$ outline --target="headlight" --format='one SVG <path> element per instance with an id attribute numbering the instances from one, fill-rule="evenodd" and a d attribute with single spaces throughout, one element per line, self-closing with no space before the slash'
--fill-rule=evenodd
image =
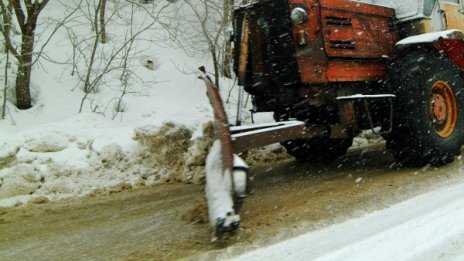
<path id="1" fill-rule="evenodd" d="M 291 18 L 292 22 L 294 25 L 298 25 L 303 23 L 306 22 L 307 17 L 307 13 L 304 9 L 300 7 L 295 7 L 291 12 Z"/>

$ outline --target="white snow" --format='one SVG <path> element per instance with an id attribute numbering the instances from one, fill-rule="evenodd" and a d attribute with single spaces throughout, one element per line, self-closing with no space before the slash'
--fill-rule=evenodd
<path id="1" fill-rule="evenodd" d="M 234 154 L 233 167 L 232 178 L 233 176 L 233 186 L 235 194 L 239 197 L 244 197 L 246 196 L 247 184 L 247 173 L 249 169 L 249 168 L 248 164 L 240 157 L 238 155 Z"/>
<path id="2" fill-rule="evenodd" d="M 233 188 L 232 173 L 228 172 L 231 170 L 222 171 L 221 148 L 221 143 L 219 140 L 215 140 L 208 155 L 206 163 L 206 194 L 208 205 L 208 212 L 210 221 L 210 225 L 214 227 L 219 219 L 223 219 L 226 227 L 233 222 L 241 221 L 240 220 L 239 216 L 235 214 L 233 207 L 232 188 Z"/>
<path id="3" fill-rule="evenodd" d="M 362 99 L 366 99 L 391 98 L 395 98 L 396 96 L 392 94 L 381 94 L 371 95 L 357 94 L 353 94 L 355 95 L 345 96 L 341 96 L 337 97 L 337 100 L 343 100 Z"/>
<path id="4" fill-rule="evenodd" d="M 250 135 L 258 134 L 263 132 L 272 131 L 276 131 L 284 129 L 291 127 L 303 126 L 305 122 L 299 121 L 281 121 L 283 122 L 275 123 L 261 124 L 257 124 L 254 126 L 250 127 L 242 126 L 231 128 L 232 131 L 236 130 L 237 131 L 243 130 L 247 130 L 247 132 L 241 132 L 234 134 L 233 133 L 231 138 L 233 141 L 233 139 L 242 137 Z M 251 129 L 255 129 L 253 128 L 258 128 L 255 130 L 248 130 Z"/>
<path id="5" fill-rule="evenodd" d="M 464 34 L 461 31 L 452 29 L 454 30 L 449 30 L 437 32 L 428 33 L 415 36 L 408 37 L 404 39 L 403 39 L 396 44 L 397 46 L 413 44 L 418 43 L 427 43 L 436 41 L 441 38 L 446 39 L 454 39 L 456 38 L 463 39 Z"/>
<path id="6" fill-rule="evenodd" d="M 205 93 L 204 83 L 197 79 L 196 68 L 205 64 L 207 69 L 213 69 L 207 50 L 207 42 L 201 42 L 187 7 L 181 1 L 173 3 L 162 1 L 144 6 L 149 9 L 155 7 L 153 12 L 136 7 L 132 29 L 137 30 L 150 23 L 152 16 L 166 5 L 161 16 L 157 17 L 164 25 L 156 23 L 137 37 L 133 47 L 134 51 L 128 60 L 131 76 L 119 110 L 114 109 L 123 91 L 120 70 L 116 69 L 107 74 L 103 79 L 98 92 L 89 94 L 79 114 L 79 109 L 84 93 L 79 78 L 86 72 L 85 61 L 81 56 L 77 62 L 76 69 L 78 73 L 71 75 L 72 68 L 71 64 L 73 49 L 67 29 L 72 29 L 76 40 L 91 39 L 91 26 L 82 13 L 86 8 L 78 11 L 65 27 L 60 28 L 45 49 L 43 58 L 33 66 L 32 78 L 33 108 L 23 111 L 16 109 L 12 102 L 14 95 L 15 65 L 10 70 L 6 120 L 0 120 L 0 207 L 14 206 L 25 203 L 37 197 L 46 197 L 50 200 L 86 195 L 160 183 L 170 180 L 181 180 L 191 182 L 200 182 L 204 171 L 204 162 L 207 150 L 211 143 L 205 126 L 212 118 L 212 110 Z M 126 7 L 113 16 L 107 27 L 109 42 L 101 47 L 97 53 L 101 56 L 94 68 L 96 74 L 101 69 L 101 65 L 123 42 L 131 24 L 128 20 L 132 9 Z M 70 7 L 79 1 L 50 1 L 39 18 L 37 50 L 54 28 L 54 23 L 71 11 Z M 182 40 L 188 40 L 198 45 L 194 49 L 185 45 L 181 49 L 172 38 L 177 35 Z M 221 79 L 221 89 L 226 96 L 234 85 L 233 81 Z M 4 78 L 5 54 L 0 53 L 1 83 Z M 123 2 L 108 3 L 108 13 L 114 12 Z M 227 108 L 232 110 L 237 96 L 234 91 Z M 146 68 L 146 60 L 154 61 L 154 68 Z M 91 42 L 81 46 L 83 52 L 88 52 Z M 171 24 L 172 30 L 167 33 L 164 24 Z M 196 56 L 188 56 L 185 51 L 192 53 L 198 52 Z M 14 65 L 15 59 L 10 57 Z"/>
<path id="7" fill-rule="evenodd" d="M 359 218 L 306 234 L 266 247 L 258 249 L 230 259 L 235 261 L 272 260 L 375 260 L 379 261 L 400 260 L 464 260 L 464 225 L 462 221 L 464 217 L 464 180 L 462 179 L 453 184 L 448 184 L 431 192 L 418 196 L 384 210 L 378 211 Z"/>

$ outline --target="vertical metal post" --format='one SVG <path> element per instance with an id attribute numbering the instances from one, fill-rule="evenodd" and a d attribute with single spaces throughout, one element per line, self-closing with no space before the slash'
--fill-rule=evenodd
<path id="1" fill-rule="evenodd" d="M 244 88 L 243 86 L 239 86 L 238 98 L 237 109 L 237 113 L 236 126 L 241 126 L 241 123 L 243 111 L 243 96 Z"/>

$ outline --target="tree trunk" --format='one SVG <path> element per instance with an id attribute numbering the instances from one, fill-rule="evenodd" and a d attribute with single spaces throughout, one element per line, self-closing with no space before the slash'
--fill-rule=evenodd
<path id="1" fill-rule="evenodd" d="M 230 39 L 225 39 L 225 42 L 223 46 L 223 54 L 221 74 L 225 77 L 230 78 L 232 77 L 231 72 L 231 63 L 232 59 L 231 54 L 231 44 Z M 226 27 L 232 24 L 233 14 L 233 8 L 235 1 L 233 0 L 224 0 L 224 5 L 223 10 L 224 14 L 224 23 Z"/>
<path id="2" fill-rule="evenodd" d="M 9 2 L 4 13 L 2 12 L 4 28 L 5 32 L 6 35 L 10 36 L 11 26 L 12 19 L 11 15 L 12 11 L 12 7 L 10 3 Z M 9 50 L 7 42 L 5 38 L 4 47 L 4 51 L 6 54 Z"/>
<path id="3" fill-rule="evenodd" d="M 216 49 L 214 47 L 210 47 L 210 51 L 213 58 L 214 69 L 214 73 L 215 83 L 216 87 L 219 88 L 219 66 L 219 62 L 216 55 Z"/>
<path id="4" fill-rule="evenodd" d="M 4 73 L 4 83 L 3 98 L 2 109 L 2 113 L 1 118 L 4 119 L 5 119 L 6 111 L 7 93 L 8 85 L 8 79 L 9 61 L 9 49 L 7 44 L 6 51 L 6 61 Z"/>
<path id="5" fill-rule="evenodd" d="M 17 109 L 28 109 L 32 107 L 31 97 L 30 90 L 30 86 L 32 66 L 32 57 L 34 41 L 35 27 L 35 23 L 31 23 L 23 34 L 22 37 L 21 56 L 19 60 L 17 77 L 16 78 L 16 93 Z"/>
<path id="6" fill-rule="evenodd" d="M 99 18 L 100 22 L 100 30 L 101 38 L 100 36 L 101 43 L 107 43 L 106 26 L 105 18 L 106 2 L 108 1 L 104 0 L 100 0 L 101 4 L 100 5 L 100 14 Z"/>
<path id="7" fill-rule="evenodd" d="M 232 78 L 231 69 L 231 60 L 232 62 L 231 55 L 231 45 L 230 41 L 227 40 L 225 43 L 224 49 L 224 53 L 222 65 L 222 75 L 227 78 Z"/>
<path id="8" fill-rule="evenodd" d="M 16 58 L 18 62 L 18 70 L 16 78 L 16 105 L 18 109 L 28 109 L 32 107 L 30 88 L 31 77 L 31 73 L 33 62 L 33 56 L 35 32 L 37 24 L 37 20 L 40 13 L 47 4 L 48 4 L 49 0 L 35 1 L 30 1 L 9 0 L 7 8 L 2 0 L 0 3 L 0 7 L 3 14 L 8 10 L 14 9 L 13 13 L 21 30 L 22 39 L 20 51 L 17 51 L 8 34 L 2 29 L 2 33 L 8 45 L 8 49 Z"/>
<path id="9" fill-rule="evenodd" d="M 17 108 L 20 109 L 28 109 L 32 107 L 30 88 L 29 89 L 30 84 L 31 70 L 30 66 L 20 64 L 18 68 L 18 73 L 16 79 L 16 92 Z"/>

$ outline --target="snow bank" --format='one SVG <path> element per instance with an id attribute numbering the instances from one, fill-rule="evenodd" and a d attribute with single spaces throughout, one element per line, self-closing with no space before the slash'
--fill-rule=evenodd
<path id="1" fill-rule="evenodd" d="M 204 135 L 192 140 L 192 131 L 181 125 L 168 122 L 160 127 L 149 125 L 134 129 L 134 134 L 123 136 L 120 128 L 113 137 L 109 131 L 106 136 L 97 142 L 84 131 L 80 133 L 67 131 L 53 127 L 38 128 L 31 132 L 25 132 L 15 136 L 15 138 L 3 136 L 0 140 L 2 145 L 0 161 L 3 167 L 0 171 L 0 206 L 6 207 L 18 205 L 35 199 L 45 197 L 49 200 L 56 200 L 68 197 L 81 196 L 97 193 L 107 193 L 114 192 L 135 187 L 158 184 L 173 180 L 187 182 L 202 183 L 204 176 L 204 167 L 207 151 L 212 142 L 212 124 L 206 124 L 203 131 Z"/>
<path id="2" fill-rule="evenodd" d="M 174 181 L 203 184 L 205 176 L 205 161 L 213 141 L 214 132 L 212 123 L 208 122 L 194 134 L 193 130 L 179 123 L 167 122 L 161 125 L 146 125 L 141 127 L 127 128 L 97 115 L 85 114 L 73 118 L 72 128 L 63 128 L 67 121 L 56 124 L 48 124 L 15 134 L 0 131 L 0 167 L 0 206 L 7 207 L 41 199 L 37 202 L 63 199 L 69 197 L 91 195 L 97 193 L 110 193 L 142 186 L 149 186 Z M 250 150 L 246 162 L 253 167 L 272 164 L 291 158 L 280 145 L 276 144 L 267 147 Z M 355 146 L 361 146 L 369 143 L 378 136 L 367 133 L 356 139 Z M 102 126 L 96 129 L 91 125 L 98 120 Z"/>

